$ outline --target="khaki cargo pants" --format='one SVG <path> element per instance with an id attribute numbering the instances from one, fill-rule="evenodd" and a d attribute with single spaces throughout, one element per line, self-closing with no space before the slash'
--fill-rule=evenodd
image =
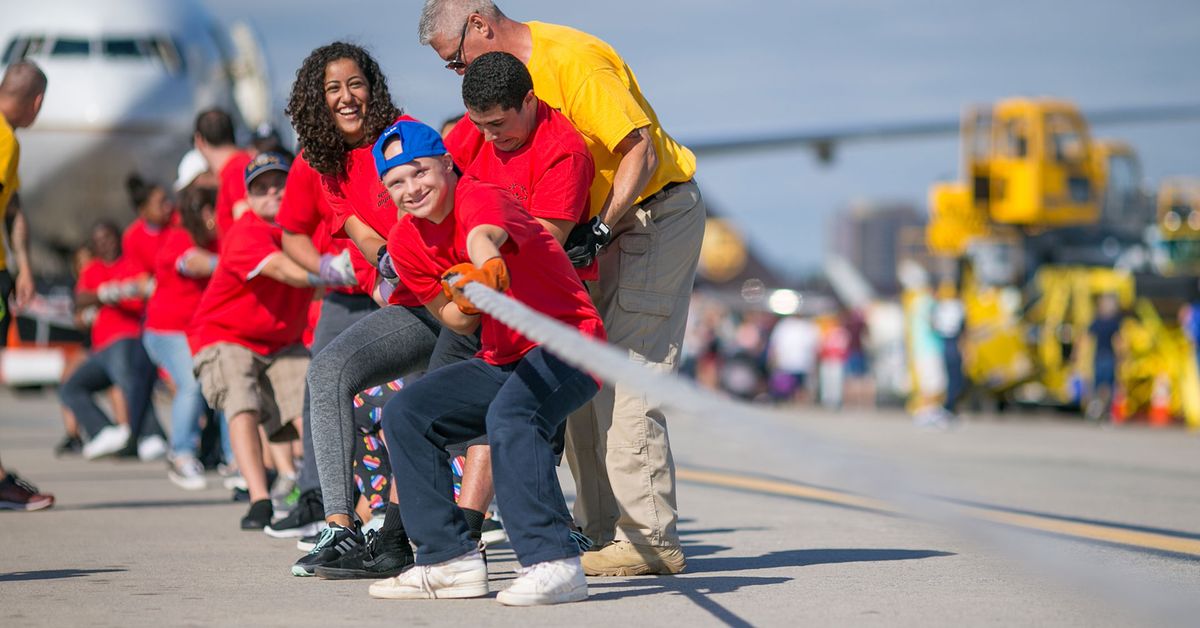
<path id="1" fill-rule="evenodd" d="M 675 473 L 664 411 L 640 394 L 625 387 L 606 384 L 591 402 L 568 418 L 565 453 L 576 484 L 575 520 L 587 536 L 600 545 L 617 539 L 655 546 L 678 545 Z M 628 350 L 629 359 L 666 372 L 676 371 L 705 227 L 706 209 L 697 184 L 691 181 L 674 187 L 627 213 L 613 229 L 614 240 L 599 257 L 600 278 L 588 288 L 605 324 L 609 342 Z"/>

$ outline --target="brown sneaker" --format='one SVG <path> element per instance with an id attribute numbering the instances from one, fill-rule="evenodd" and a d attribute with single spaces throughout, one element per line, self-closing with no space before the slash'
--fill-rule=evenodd
<path id="1" fill-rule="evenodd" d="M 682 572 L 686 566 L 686 560 L 680 547 L 676 545 L 661 547 L 634 544 L 627 541 L 617 541 L 597 551 L 584 552 L 581 557 L 583 568 L 586 575 L 591 576 L 669 575 Z"/>
<path id="2" fill-rule="evenodd" d="M 54 496 L 46 494 L 41 494 L 35 486 L 18 477 L 15 473 L 9 472 L 6 478 L 0 481 L 0 509 L 32 511 L 47 508 L 54 504 Z"/>

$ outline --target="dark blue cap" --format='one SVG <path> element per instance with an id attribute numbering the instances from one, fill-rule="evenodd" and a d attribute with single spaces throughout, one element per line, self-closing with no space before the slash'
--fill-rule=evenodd
<path id="1" fill-rule="evenodd" d="M 267 152 L 256 155 L 247 165 L 244 172 L 245 183 L 248 187 L 252 180 L 264 173 L 270 171 L 281 171 L 286 173 L 290 170 L 291 161 L 285 155 L 275 152 Z"/>
<path id="2" fill-rule="evenodd" d="M 388 170 L 422 157 L 440 156 L 447 153 L 441 137 L 433 128 L 414 120 L 400 120 L 384 130 L 375 143 L 373 149 L 374 162 L 380 179 Z M 400 142 L 402 152 L 389 159 L 384 158 L 384 146 L 394 139 Z"/>

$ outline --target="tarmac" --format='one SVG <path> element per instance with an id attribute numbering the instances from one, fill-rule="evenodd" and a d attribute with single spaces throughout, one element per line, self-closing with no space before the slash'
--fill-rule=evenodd
<path id="1" fill-rule="evenodd" d="M 1182 429 L 1101 428 L 1073 419 L 1042 414 L 971 416 L 949 432 L 920 431 L 900 411 L 852 408 L 836 413 L 809 408 L 791 409 L 774 416 L 672 417 L 671 434 L 679 475 L 680 531 L 689 566 L 675 577 L 590 578 L 588 602 L 552 607 L 507 609 L 493 599 L 514 577 L 515 557 L 506 544 L 489 548 L 492 595 L 483 600 L 402 602 L 370 599 L 366 581 L 328 581 L 290 576 L 289 567 L 300 555 L 293 542 L 237 529 L 246 504 L 233 502 L 213 474 L 209 490 L 186 492 L 167 482 L 164 464 L 54 458 L 50 450 L 61 434 L 60 414 L 53 394 L 0 394 L 0 461 L 58 498 L 53 509 L 31 513 L 0 512 L 0 626 L 252 626 L 425 625 L 746 626 L 841 625 L 896 626 L 1052 625 L 1056 626 L 1195 625 L 1200 567 L 1200 441 Z M 560 476 L 570 498 L 570 476 L 564 467 Z"/>

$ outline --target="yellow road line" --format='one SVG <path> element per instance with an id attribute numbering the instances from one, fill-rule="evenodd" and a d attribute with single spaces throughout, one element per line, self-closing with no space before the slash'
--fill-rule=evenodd
<path id="1" fill-rule="evenodd" d="M 1069 521 L 1021 513 L 1017 513 L 974 507 L 962 507 L 963 511 L 970 516 L 1008 525 L 1047 532 L 1072 537 L 1105 542 L 1141 548 L 1196 556 L 1200 556 L 1200 540 L 1178 537 L 1157 533 L 1125 529 L 1098 524 Z"/>
<path id="2" fill-rule="evenodd" d="M 896 508 L 884 502 L 841 492 L 801 485 L 783 481 L 765 479 L 720 472 L 682 468 L 678 468 L 676 474 L 679 480 L 689 481 L 731 488 L 738 488 L 779 495 L 802 498 L 890 513 L 899 513 Z"/>
<path id="3" fill-rule="evenodd" d="M 1054 518 L 974 506 L 958 506 L 963 513 L 976 518 L 1012 526 L 1077 538 L 1200 557 L 1200 540 L 1084 522 L 1066 521 Z M 772 480 L 730 473 L 683 468 L 679 468 L 676 475 L 679 480 L 721 487 L 742 489 L 782 496 L 795 497 L 834 504 L 867 509 L 892 514 L 902 514 L 896 507 L 881 501 L 828 489 L 817 488 L 779 480 Z"/>

